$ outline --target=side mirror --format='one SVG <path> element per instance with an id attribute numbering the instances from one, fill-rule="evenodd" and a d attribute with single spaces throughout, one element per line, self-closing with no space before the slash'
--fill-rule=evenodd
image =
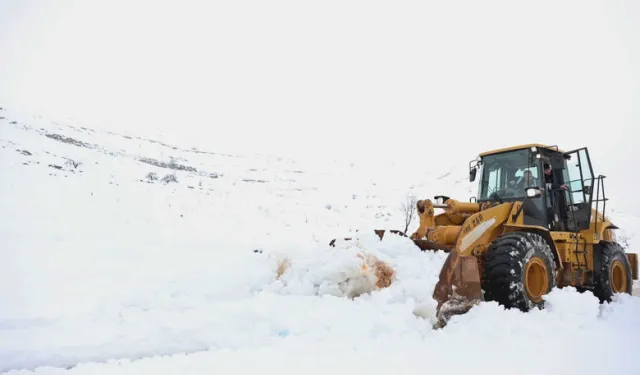
<path id="1" fill-rule="evenodd" d="M 529 187 L 525 189 L 527 197 L 532 198 L 537 198 L 541 197 L 542 193 L 542 191 L 540 188 L 536 187 Z"/>
<path id="2" fill-rule="evenodd" d="M 474 168 L 470 169 L 469 176 L 469 181 L 472 182 L 474 181 L 476 177 L 477 169 L 476 167 L 472 167 Z"/>

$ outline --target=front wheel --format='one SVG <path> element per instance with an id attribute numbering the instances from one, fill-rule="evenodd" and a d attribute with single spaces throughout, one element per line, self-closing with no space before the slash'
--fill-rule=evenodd
<path id="1" fill-rule="evenodd" d="M 527 232 L 512 232 L 497 238 L 490 246 L 484 256 L 483 286 L 485 301 L 495 301 L 507 308 L 516 308 L 526 312 L 535 307 L 544 307 L 543 296 L 551 291 L 556 285 L 556 263 L 550 246 L 544 238 L 538 234 Z"/>

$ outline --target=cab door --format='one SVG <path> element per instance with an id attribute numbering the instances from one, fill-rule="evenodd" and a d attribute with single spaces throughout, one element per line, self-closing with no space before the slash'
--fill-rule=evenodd
<path id="1" fill-rule="evenodd" d="M 569 188 L 566 194 L 568 225 L 568 230 L 575 232 L 581 231 L 589 228 L 591 219 L 591 210 L 593 186 L 594 178 L 591 164 L 587 148 L 584 147 L 565 153 L 565 167 L 563 173 L 565 183 Z"/>

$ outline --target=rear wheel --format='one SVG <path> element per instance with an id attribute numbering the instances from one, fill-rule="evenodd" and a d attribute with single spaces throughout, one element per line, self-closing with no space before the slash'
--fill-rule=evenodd
<path id="1" fill-rule="evenodd" d="M 516 308 L 526 312 L 535 307 L 543 307 L 544 303 L 543 296 L 552 290 L 556 285 L 556 265 L 551 248 L 545 239 L 538 234 L 527 232 L 513 232 L 501 236 L 492 243 L 484 255 L 483 288 L 485 301 L 495 301 L 507 308 Z"/>
<path id="2" fill-rule="evenodd" d="M 632 294 L 632 282 L 633 284 L 631 269 L 628 259 L 623 249 L 619 244 L 612 242 L 603 242 L 600 244 L 601 254 L 600 268 L 595 276 L 595 283 L 594 294 L 599 298 L 601 302 L 610 301 L 614 294 L 619 293 L 625 293 Z"/>

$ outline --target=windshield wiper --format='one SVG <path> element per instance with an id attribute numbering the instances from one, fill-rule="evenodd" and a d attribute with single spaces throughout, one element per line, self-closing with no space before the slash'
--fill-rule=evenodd
<path id="1" fill-rule="evenodd" d="M 497 192 L 495 192 L 491 194 L 490 198 L 491 198 L 498 201 L 501 205 L 503 203 L 502 199 L 498 196 Z"/>

